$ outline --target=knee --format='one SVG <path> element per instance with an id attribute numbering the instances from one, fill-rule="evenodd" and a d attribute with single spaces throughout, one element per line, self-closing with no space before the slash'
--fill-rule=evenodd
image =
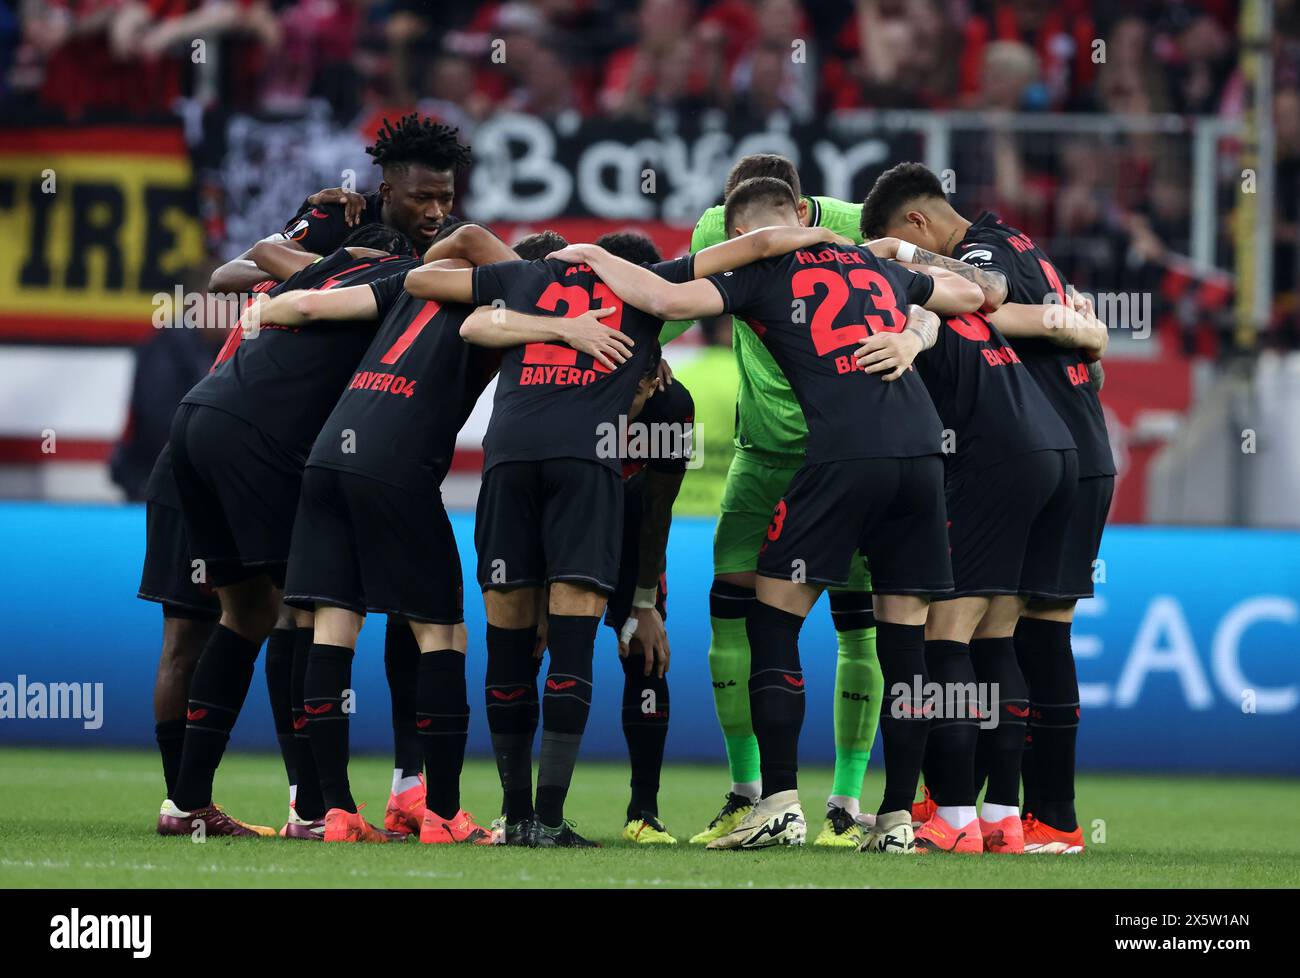
<path id="1" fill-rule="evenodd" d="M 193 672 L 213 627 L 213 622 L 205 620 L 176 618 L 165 618 L 160 661 L 160 670 L 187 676 Z"/>

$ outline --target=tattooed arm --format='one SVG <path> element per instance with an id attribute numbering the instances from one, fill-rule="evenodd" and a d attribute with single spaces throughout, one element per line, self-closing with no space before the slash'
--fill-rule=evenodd
<path id="1" fill-rule="evenodd" d="M 1088 364 L 1088 370 L 1092 384 L 1096 391 L 1100 392 L 1103 387 L 1105 378 L 1104 371 L 1101 361 L 1093 361 Z"/>
<path id="2" fill-rule="evenodd" d="M 935 313 L 913 303 L 909 309 L 908 322 L 901 333 L 884 332 L 873 334 L 858 349 L 855 355 L 859 368 L 868 373 L 883 373 L 883 381 L 896 381 L 911 365 L 916 356 L 935 345 L 940 325 L 939 317 Z"/>
<path id="3" fill-rule="evenodd" d="M 903 263 L 917 270 L 925 270 L 920 266 L 943 269 L 968 280 L 979 286 L 984 297 L 984 302 L 979 311 L 987 314 L 996 310 L 1006 299 L 1008 292 L 1008 284 L 1005 275 L 997 270 L 980 268 L 915 246 L 912 255 Z M 899 239 L 886 237 L 870 241 L 867 246 L 877 257 L 898 260 L 899 246 L 904 243 Z"/>

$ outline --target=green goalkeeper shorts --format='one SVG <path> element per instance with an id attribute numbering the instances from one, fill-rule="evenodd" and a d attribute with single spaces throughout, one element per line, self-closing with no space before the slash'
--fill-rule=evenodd
<path id="1" fill-rule="evenodd" d="M 776 465 L 758 460 L 738 450 L 730 464 L 723 489 L 720 516 L 716 527 L 713 552 L 715 575 L 755 572 L 760 547 L 763 543 L 776 505 L 785 493 L 800 465 Z M 864 557 L 855 553 L 848 583 L 838 590 L 871 591 L 871 581 Z"/>

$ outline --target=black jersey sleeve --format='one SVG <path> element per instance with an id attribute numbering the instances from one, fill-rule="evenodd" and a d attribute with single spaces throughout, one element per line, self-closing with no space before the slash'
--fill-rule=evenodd
<path id="1" fill-rule="evenodd" d="M 721 272 L 707 277 L 707 281 L 711 282 L 718 290 L 723 300 L 723 313 L 729 313 L 747 306 L 759 299 L 772 282 L 772 275 L 767 267 L 768 261 L 751 264 L 734 270 Z"/>
<path id="2" fill-rule="evenodd" d="M 306 251 L 325 255 L 340 247 L 349 230 L 346 225 L 343 204 L 327 204 L 316 208 L 308 205 L 286 224 L 283 233 L 291 240 L 297 243 Z"/>
<path id="3" fill-rule="evenodd" d="M 901 267 L 897 268 L 901 275 L 902 292 L 908 304 L 923 305 L 931 298 L 934 288 L 934 281 L 932 276 Z"/>
<path id="4" fill-rule="evenodd" d="M 693 280 L 694 274 L 694 255 L 689 254 L 680 258 L 658 262 L 648 266 L 649 270 L 665 280 L 674 284 L 682 284 Z"/>
<path id="5" fill-rule="evenodd" d="M 1010 279 L 1015 266 L 1013 251 L 1002 241 L 993 239 L 988 235 L 973 237 L 969 235 L 954 249 L 953 258 L 976 267 L 998 271 Z"/>
<path id="6" fill-rule="evenodd" d="M 402 271 L 370 283 L 370 287 L 374 296 L 378 310 L 378 319 L 383 320 L 396 303 L 402 299 L 405 294 L 404 286 L 407 270 Z"/>
<path id="7" fill-rule="evenodd" d="M 473 270 L 473 305 L 487 305 L 499 300 L 505 302 L 513 283 L 517 282 L 520 274 L 523 270 L 531 267 L 532 263 L 520 260 L 503 262 L 477 267 Z"/>

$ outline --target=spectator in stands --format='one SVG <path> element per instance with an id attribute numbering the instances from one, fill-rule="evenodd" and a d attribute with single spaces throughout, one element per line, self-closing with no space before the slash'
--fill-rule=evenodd
<path id="1" fill-rule="evenodd" d="M 609 59 L 599 99 L 600 107 L 609 114 L 647 116 L 655 107 L 688 111 L 720 102 L 721 94 L 723 55 L 716 32 L 692 33 L 694 10 L 688 0 L 642 0 L 638 14 L 639 35 L 636 43 L 617 52 Z"/>
<path id="2" fill-rule="evenodd" d="M 798 121 L 809 121 L 815 109 L 817 94 L 817 76 L 811 32 L 795 0 L 759 0 L 756 7 L 758 28 L 754 45 L 741 56 L 731 74 L 731 88 L 750 113 L 764 116 L 779 109 L 787 112 Z"/>
<path id="3" fill-rule="evenodd" d="M 955 90 L 956 62 L 951 53 L 957 42 L 936 0 L 857 0 L 853 13 L 836 36 L 834 56 L 828 58 L 822 73 L 823 101 L 831 109 L 864 107 L 881 108 L 941 107 L 950 103 Z"/>
<path id="4" fill-rule="evenodd" d="M 962 92 L 968 101 L 985 87 L 986 47 L 997 42 L 1019 43 L 1028 47 L 1039 59 L 1042 88 L 1034 91 L 1036 107 L 1059 109 L 1072 105 L 1078 96 L 1090 86 L 1094 75 L 1093 46 L 1097 36 L 1090 14 L 1090 3 L 1085 0 L 1063 0 L 1053 5 L 1038 0 L 997 0 L 987 14 L 973 14 L 966 19 L 959 49 Z"/>

